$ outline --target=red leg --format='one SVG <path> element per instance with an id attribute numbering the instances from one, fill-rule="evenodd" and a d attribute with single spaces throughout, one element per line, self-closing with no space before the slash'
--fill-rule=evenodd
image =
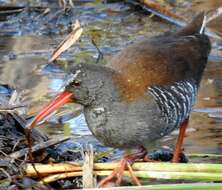
<path id="1" fill-rule="evenodd" d="M 98 187 L 102 187 L 106 186 L 109 182 L 115 181 L 115 183 L 118 187 L 119 186 L 122 180 L 123 174 L 125 169 L 128 168 L 129 172 L 130 175 L 132 179 L 135 183 L 137 186 L 141 185 L 140 181 L 138 179 L 134 174 L 132 169 L 130 165 L 131 164 L 136 160 L 138 159 L 142 159 L 146 154 L 147 152 L 144 147 L 140 147 L 138 152 L 136 152 L 136 153 L 124 156 L 120 161 L 118 165 L 111 174 L 99 182 Z"/>
<path id="2" fill-rule="evenodd" d="M 127 162 L 127 165 L 130 176 L 133 180 L 137 186 L 141 186 L 141 183 L 138 179 L 134 174 L 133 170 L 130 164 Z"/>
<path id="3" fill-rule="evenodd" d="M 181 149 L 185 135 L 186 129 L 188 125 L 189 119 L 188 117 L 181 125 L 179 130 L 179 134 L 176 145 L 174 152 L 173 158 L 172 161 L 173 163 L 177 163 L 179 162 L 179 158 L 181 151 Z"/>

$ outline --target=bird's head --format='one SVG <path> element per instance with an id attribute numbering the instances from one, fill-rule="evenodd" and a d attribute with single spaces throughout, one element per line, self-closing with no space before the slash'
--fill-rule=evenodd
<path id="1" fill-rule="evenodd" d="M 28 126 L 29 129 L 33 128 L 36 124 L 42 120 L 51 113 L 55 111 L 65 104 L 73 102 L 78 103 L 84 106 L 89 106 L 93 104 L 100 99 L 107 95 L 108 97 L 110 93 L 113 93 L 109 91 L 112 89 L 112 79 L 114 71 L 106 67 L 100 65 L 80 64 L 74 67 L 71 71 L 71 73 L 68 78 L 69 78 L 65 83 L 64 87 L 58 95 L 39 112 L 38 114 Z"/>

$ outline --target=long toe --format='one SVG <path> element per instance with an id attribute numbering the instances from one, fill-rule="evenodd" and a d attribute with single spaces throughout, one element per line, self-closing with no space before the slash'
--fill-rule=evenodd
<path id="1" fill-rule="evenodd" d="M 113 174 L 111 174 L 100 181 L 97 186 L 98 188 L 107 187 L 112 187 L 116 186 L 115 180 L 116 178 L 116 174 L 114 170 L 112 173 Z"/>
<path id="2" fill-rule="evenodd" d="M 108 176 L 99 182 L 98 187 L 101 187 L 110 186 L 111 184 L 115 184 L 112 186 L 120 186 L 123 176 L 124 171 L 127 166 L 127 161 L 124 157 L 123 159 L 121 159 L 118 165 L 109 176 Z"/>
<path id="3" fill-rule="evenodd" d="M 125 167 L 125 165 L 123 169 L 123 167 L 118 167 L 114 169 L 114 170 L 111 174 L 100 181 L 97 186 L 99 187 L 97 188 L 105 187 L 118 186 L 120 185 L 122 180 L 123 174 Z"/>

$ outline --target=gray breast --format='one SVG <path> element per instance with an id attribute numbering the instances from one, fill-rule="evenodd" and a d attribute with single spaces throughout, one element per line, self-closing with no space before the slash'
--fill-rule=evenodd
<path id="1" fill-rule="evenodd" d="M 148 93 L 147 96 L 135 102 L 112 101 L 91 107 L 84 108 L 84 112 L 86 116 L 86 120 L 90 129 L 96 138 L 104 144 L 108 146 L 116 147 L 121 148 L 129 148 L 142 145 L 147 146 L 154 142 L 163 136 L 163 134 L 161 134 L 163 126 L 165 126 L 165 121 L 161 118 L 160 114 L 160 110 L 154 98 Z"/>

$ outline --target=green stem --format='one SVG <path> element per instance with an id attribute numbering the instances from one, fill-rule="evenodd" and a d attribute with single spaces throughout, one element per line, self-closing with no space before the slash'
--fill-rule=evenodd
<path id="1" fill-rule="evenodd" d="M 222 183 L 215 184 L 213 183 L 190 183 L 188 184 L 166 184 L 156 185 L 152 185 L 137 187 L 134 186 L 130 187 L 119 187 L 109 188 L 109 190 L 221 190 L 222 188 Z"/>
<path id="2" fill-rule="evenodd" d="M 136 175 L 139 177 L 144 178 L 152 178 L 167 179 L 171 179 L 180 180 L 178 179 L 187 180 L 191 180 L 200 181 L 198 180 L 205 181 L 222 181 L 222 173 L 201 173 L 183 172 L 159 172 L 155 171 L 153 172 L 141 171 L 137 171 Z"/>
<path id="3" fill-rule="evenodd" d="M 170 172 L 152 171 L 134 171 L 134 174 L 138 177 L 142 178 L 163 179 L 180 180 L 184 180 L 201 181 L 222 181 L 222 173 L 201 173 L 183 172 Z M 110 175 L 112 171 L 95 171 L 94 174 L 98 176 L 105 176 Z M 125 176 L 129 176 L 129 175 L 128 171 L 125 171 L 124 174 Z"/>
<path id="4" fill-rule="evenodd" d="M 137 162 L 132 165 L 133 170 L 152 171 L 158 171 L 165 172 L 163 171 L 174 172 L 190 172 L 217 173 L 222 173 L 222 164 L 217 164 L 197 163 L 189 163 L 185 164 L 179 163 L 181 164 L 174 163 L 170 163 L 158 162 L 153 163 L 149 162 Z M 111 170 L 118 166 L 117 165 L 116 163 L 95 163 L 94 165 L 94 169 L 97 170 Z"/>

